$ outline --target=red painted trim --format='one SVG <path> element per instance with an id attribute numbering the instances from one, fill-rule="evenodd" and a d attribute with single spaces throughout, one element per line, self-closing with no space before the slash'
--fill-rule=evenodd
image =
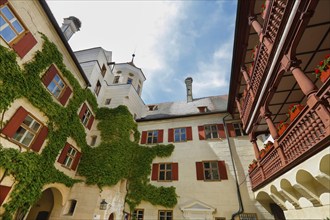
<path id="1" fill-rule="evenodd" d="M 222 124 L 217 124 L 218 132 L 220 138 L 226 138 L 225 130 L 224 129 L 224 125 Z"/>
<path id="2" fill-rule="evenodd" d="M 225 161 L 218 161 L 218 165 L 220 178 L 222 180 L 227 180 L 228 178 L 226 168 Z"/>
<path id="3" fill-rule="evenodd" d="M 0 185 L 0 206 L 2 205 L 7 196 L 11 189 L 11 187 Z"/>
<path id="4" fill-rule="evenodd" d="M 88 122 L 87 127 L 89 130 L 90 130 L 94 121 L 94 117 L 92 114 Z"/>
<path id="5" fill-rule="evenodd" d="M 172 163 L 172 180 L 178 180 L 178 163 Z"/>
<path id="6" fill-rule="evenodd" d="M 31 32 L 27 32 L 18 42 L 12 45 L 12 47 L 20 57 L 21 58 L 23 58 L 37 43 L 36 39 L 34 37 Z"/>
<path id="7" fill-rule="evenodd" d="M 156 181 L 158 180 L 158 176 L 159 164 L 152 164 L 152 173 L 151 180 Z"/>
<path id="8" fill-rule="evenodd" d="M 69 143 L 66 143 L 57 161 L 61 164 L 63 164 L 69 150 L 71 146 Z"/>
<path id="9" fill-rule="evenodd" d="M 187 139 L 188 140 L 192 140 L 193 139 L 192 136 L 192 127 L 186 127 Z"/>
<path id="10" fill-rule="evenodd" d="M 157 143 L 163 143 L 163 130 L 158 130 L 158 139 Z"/>
<path id="11" fill-rule="evenodd" d="M 54 78 L 57 73 L 58 75 L 58 72 L 54 64 L 52 64 L 48 69 L 42 78 L 42 81 L 45 86 L 48 87 L 48 86 Z"/>
<path id="12" fill-rule="evenodd" d="M 169 129 L 168 130 L 168 142 L 173 142 L 174 140 L 174 130 L 175 129 L 171 128 Z"/>
<path id="13" fill-rule="evenodd" d="M 0 5 L 6 4 L 8 1 L 9 0 L 0 0 Z"/>
<path id="14" fill-rule="evenodd" d="M 67 102 L 67 101 L 69 98 L 72 92 L 71 88 L 67 86 L 66 86 L 62 96 L 61 96 L 59 100 L 62 105 L 65 106 L 65 105 Z"/>
<path id="15" fill-rule="evenodd" d="M 26 117 L 28 114 L 28 113 L 23 107 L 19 107 L 18 109 L 13 116 L 8 122 L 4 128 L 3 128 L 1 132 L 7 136 L 12 138 L 16 132 L 17 130 L 23 122 Z"/>
<path id="16" fill-rule="evenodd" d="M 147 136 L 147 131 L 143 131 L 141 137 L 141 144 L 146 144 Z"/>
<path id="17" fill-rule="evenodd" d="M 81 152 L 78 152 L 77 150 L 76 156 L 73 162 L 71 169 L 75 171 L 77 168 L 77 166 L 80 160 L 81 156 Z"/>
<path id="18" fill-rule="evenodd" d="M 83 103 L 82 107 L 79 114 L 79 118 L 82 119 L 87 109 L 87 107 L 86 103 Z"/>
<path id="19" fill-rule="evenodd" d="M 202 162 L 196 162 L 196 174 L 197 180 L 204 180 L 203 164 Z"/>
<path id="20" fill-rule="evenodd" d="M 205 137 L 204 126 L 198 126 L 198 128 L 199 140 L 205 140 Z"/>
<path id="21" fill-rule="evenodd" d="M 43 126 L 40 131 L 38 135 L 34 141 L 31 146 L 31 149 L 36 152 L 39 152 L 47 136 L 48 132 L 48 128 L 45 126 Z"/>

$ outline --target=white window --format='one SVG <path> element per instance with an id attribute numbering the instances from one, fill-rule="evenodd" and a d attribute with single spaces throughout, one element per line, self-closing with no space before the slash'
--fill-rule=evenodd
<path id="1" fill-rule="evenodd" d="M 205 130 L 205 135 L 206 139 L 211 139 L 218 138 L 218 130 L 216 125 L 206 125 L 204 126 Z"/>
<path id="2" fill-rule="evenodd" d="M 158 180 L 164 181 L 168 180 L 172 180 L 172 164 L 170 163 L 162 163 L 160 164 L 159 165 L 159 176 Z"/>
<path id="3" fill-rule="evenodd" d="M 206 181 L 207 180 L 219 180 L 220 178 L 219 172 L 218 163 L 217 161 L 212 161 L 208 162 L 203 162 L 204 176 Z"/>
<path id="4" fill-rule="evenodd" d="M 132 78 L 128 78 L 127 80 L 127 84 L 132 84 L 133 80 Z"/>
<path id="5" fill-rule="evenodd" d="M 101 89 L 101 84 L 98 80 L 95 88 L 94 91 L 98 97 L 98 95 Z"/>
<path id="6" fill-rule="evenodd" d="M 148 131 L 147 134 L 147 143 L 150 144 L 158 143 L 158 130 L 153 130 L 155 131 Z"/>
<path id="7" fill-rule="evenodd" d="M 182 142 L 187 140 L 186 135 L 186 128 L 175 128 L 174 131 L 174 142 Z"/>
<path id="8" fill-rule="evenodd" d="M 233 123 L 234 130 L 236 134 L 236 136 L 242 136 L 246 135 L 246 134 L 243 129 L 243 127 L 241 123 Z"/>
<path id="9" fill-rule="evenodd" d="M 8 43 L 12 42 L 15 39 L 20 35 L 24 33 L 25 30 L 23 26 L 9 7 L 8 5 L 2 5 L 4 6 L 0 6 L 0 36 Z"/>
<path id="10" fill-rule="evenodd" d="M 65 83 L 64 85 L 63 81 L 58 74 L 56 74 L 50 83 L 47 87 L 48 90 L 57 98 L 59 97 L 65 86 Z"/>
<path id="11" fill-rule="evenodd" d="M 92 115 L 90 111 L 88 110 L 90 109 L 86 109 L 86 110 L 81 120 L 84 125 L 87 126 L 88 123 L 90 118 L 91 118 Z"/>
<path id="12" fill-rule="evenodd" d="M 63 165 L 66 167 L 71 168 L 72 164 L 72 163 L 74 160 L 76 156 L 77 150 L 72 147 L 70 147 L 68 151 L 65 159 Z"/>
<path id="13" fill-rule="evenodd" d="M 159 216 L 158 220 L 170 220 L 174 219 L 171 217 L 173 216 L 172 211 L 168 210 L 160 210 L 159 212 Z"/>
<path id="14" fill-rule="evenodd" d="M 135 211 L 134 209 L 133 215 L 133 219 L 138 220 L 143 220 L 144 218 L 144 210 L 140 209 L 136 209 Z"/>
<path id="15" fill-rule="evenodd" d="M 23 122 L 18 129 L 14 135 L 13 138 L 15 140 L 27 147 L 29 147 L 38 132 L 39 128 L 41 127 L 40 123 L 36 121 L 37 120 L 32 117 L 33 116 L 27 115 Z"/>

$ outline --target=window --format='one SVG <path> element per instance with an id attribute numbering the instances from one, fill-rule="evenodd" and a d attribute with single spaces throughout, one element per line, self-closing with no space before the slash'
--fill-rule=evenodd
<path id="1" fill-rule="evenodd" d="M 107 70 L 105 65 L 103 64 L 102 68 L 101 69 L 101 73 L 104 78 L 105 75 Z"/>
<path id="2" fill-rule="evenodd" d="M 0 36 L 7 44 L 13 48 L 20 58 L 23 58 L 37 43 L 37 42 L 33 35 L 26 28 L 11 6 L 6 1 L 0 1 Z"/>
<path id="3" fill-rule="evenodd" d="M 236 136 L 243 136 L 247 134 L 244 132 L 243 127 L 241 123 L 233 123 L 233 126 Z"/>
<path id="4" fill-rule="evenodd" d="M 19 36 L 23 34 L 25 30 L 22 24 L 21 23 L 9 7 L 8 5 L 4 5 L 0 7 L 0 36 L 8 43 L 12 42 L 14 40 Z"/>
<path id="5" fill-rule="evenodd" d="M 128 78 L 127 80 L 127 84 L 132 84 L 133 80 L 132 78 Z"/>
<path id="6" fill-rule="evenodd" d="M 79 116 L 81 120 L 82 123 L 86 128 L 91 129 L 92 123 L 93 125 L 94 117 L 89 109 L 86 104 L 87 103 L 84 103 L 80 111 Z"/>
<path id="7" fill-rule="evenodd" d="M 101 84 L 98 80 L 94 91 L 96 93 L 97 97 L 99 93 L 101 88 Z"/>
<path id="8" fill-rule="evenodd" d="M 106 105 L 110 105 L 111 101 L 111 99 L 106 99 L 105 104 Z"/>
<path id="9" fill-rule="evenodd" d="M 68 150 L 68 151 L 63 164 L 66 167 L 71 168 L 73 160 L 74 160 L 77 152 L 73 147 L 70 147 Z"/>
<path id="10" fill-rule="evenodd" d="M 172 211 L 168 210 L 160 210 L 159 212 L 159 216 L 158 220 L 172 220 L 173 218 L 173 216 Z"/>
<path id="11" fill-rule="evenodd" d="M 141 140 L 141 144 L 151 144 L 162 143 L 163 141 L 163 130 L 153 130 L 151 131 L 143 131 L 142 133 Z"/>
<path id="12" fill-rule="evenodd" d="M 115 76 L 113 83 L 116 84 L 120 83 L 119 82 L 119 80 L 120 76 Z"/>
<path id="13" fill-rule="evenodd" d="M 147 136 L 147 143 L 150 144 L 157 143 L 158 141 L 158 132 L 157 130 L 155 131 L 148 131 Z"/>
<path id="14" fill-rule="evenodd" d="M 174 129 L 174 142 L 181 142 L 186 141 L 186 128 L 178 128 Z"/>
<path id="15" fill-rule="evenodd" d="M 196 162 L 196 168 L 197 180 L 215 181 L 224 180 L 228 179 L 226 168 L 225 161 L 204 161 L 202 162 Z"/>
<path id="16" fill-rule="evenodd" d="M 95 146 L 97 138 L 97 136 L 95 135 L 93 136 L 91 136 L 91 141 L 90 145 L 93 146 Z"/>
<path id="17" fill-rule="evenodd" d="M 29 147 L 33 140 L 36 136 L 38 131 L 41 126 L 39 122 L 36 121 L 36 119 L 29 115 L 27 115 L 24 120 L 23 122 L 15 133 L 13 137 L 13 139 L 27 147 Z"/>
<path id="18" fill-rule="evenodd" d="M 140 94 L 141 87 L 140 83 L 137 88 L 137 93 Z"/>
<path id="19" fill-rule="evenodd" d="M 2 130 L 1 132 L 8 137 L 13 141 L 25 147 L 28 147 L 33 150 L 37 152 L 40 150 L 47 136 L 48 132 L 48 128 L 44 126 L 33 116 L 22 107 L 20 107 L 15 113 Z"/>
<path id="20" fill-rule="evenodd" d="M 78 164 L 81 156 L 81 153 L 74 147 L 71 144 L 67 143 L 66 143 L 57 161 L 65 167 L 69 169 L 76 170 Z"/>
<path id="21" fill-rule="evenodd" d="M 218 165 L 217 161 L 214 161 L 210 162 L 205 162 L 203 163 L 204 173 L 205 180 L 217 180 L 221 179 L 219 177 Z"/>
<path id="22" fill-rule="evenodd" d="M 60 75 L 58 69 L 54 66 L 56 65 L 52 64 L 42 78 L 42 81 L 45 86 L 50 93 L 64 106 L 67 102 L 72 92 L 72 90 L 65 83 L 63 79 Z"/>
<path id="23" fill-rule="evenodd" d="M 59 76 L 60 75 L 56 74 L 51 82 L 47 87 L 48 90 L 57 98 L 59 97 L 65 86 L 62 80 Z"/>
<path id="24" fill-rule="evenodd" d="M 133 219 L 138 220 L 143 220 L 144 218 L 143 219 L 144 215 L 144 210 L 140 209 L 136 209 L 135 211 L 134 209 L 133 215 Z"/>
<path id="25" fill-rule="evenodd" d="M 204 126 L 205 130 L 205 135 L 206 139 L 211 139 L 218 138 L 218 130 L 216 125 L 206 125 Z"/>
<path id="26" fill-rule="evenodd" d="M 152 166 L 152 171 L 151 180 L 158 181 L 169 181 L 178 180 L 178 163 L 154 163 Z"/>
<path id="27" fill-rule="evenodd" d="M 66 207 L 65 215 L 70 215 L 72 216 L 75 210 L 77 202 L 77 200 L 69 200 Z"/>

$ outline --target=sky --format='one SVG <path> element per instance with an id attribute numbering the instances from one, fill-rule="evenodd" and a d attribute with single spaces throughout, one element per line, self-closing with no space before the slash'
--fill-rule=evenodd
<path id="1" fill-rule="evenodd" d="M 60 26 L 61 26 L 64 18 L 71 16 L 75 16 L 81 21 L 82 25 L 79 31 L 68 41 L 73 51 L 97 47 L 101 47 L 106 50 L 112 51 L 112 58 L 115 63 L 131 62 L 133 52 L 135 55 L 134 64 L 141 69 L 146 77 L 143 87 L 142 96 L 143 101 L 148 104 L 186 100 L 186 86 L 184 81 L 188 76 L 193 78 L 192 90 L 193 98 L 198 98 L 228 94 L 231 68 L 237 2 L 233 0 L 177 0 L 173 1 L 149 0 L 140 1 L 90 0 L 47 0 L 48 4 Z"/>

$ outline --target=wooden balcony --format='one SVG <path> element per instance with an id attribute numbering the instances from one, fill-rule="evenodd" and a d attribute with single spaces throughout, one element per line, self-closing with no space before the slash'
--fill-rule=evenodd
<path id="1" fill-rule="evenodd" d="M 298 165 L 312 156 L 329 146 L 330 142 L 329 135 L 330 137 L 330 118 L 324 121 L 324 114 L 330 115 L 330 77 L 322 86 L 315 95 L 315 99 L 317 101 L 305 106 L 305 107 L 300 113 L 289 125 L 283 134 L 275 141 L 275 145 L 262 159 L 258 161 L 258 165 L 256 168 L 249 172 L 253 191 L 258 189 L 275 179 L 292 168 Z"/>

